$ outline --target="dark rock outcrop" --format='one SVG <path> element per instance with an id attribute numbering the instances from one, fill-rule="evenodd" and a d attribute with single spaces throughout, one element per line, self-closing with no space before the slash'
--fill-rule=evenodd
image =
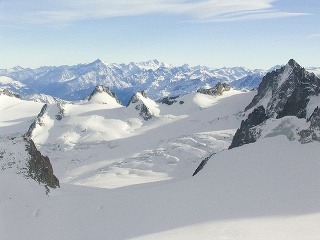
<path id="1" fill-rule="evenodd" d="M 5 95 L 11 97 L 13 97 L 21 99 L 21 96 L 18 94 L 12 92 L 7 89 L 3 89 L 2 92 L 0 89 L 0 95 Z"/>
<path id="2" fill-rule="evenodd" d="M 133 95 L 127 105 L 127 107 L 131 105 L 132 104 L 136 103 L 140 101 L 140 97 L 139 99 L 138 94 L 139 92 L 143 97 L 147 98 L 146 92 L 143 90 L 144 91 L 140 91 Z"/>
<path id="3" fill-rule="evenodd" d="M 245 111 L 254 108 L 246 120 L 242 122 L 234 137 L 231 145 L 229 149 L 249 143 L 255 142 L 260 136 L 261 130 L 258 126 L 268 119 L 271 118 L 281 118 L 287 116 L 294 116 L 300 118 L 306 118 L 308 104 L 311 96 L 317 96 L 320 92 L 320 79 L 313 74 L 308 72 L 292 59 L 288 63 L 288 64 L 281 68 L 268 73 L 262 80 L 262 81 L 258 88 L 258 92 L 255 96 L 252 101 L 245 109 Z M 302 131 L 300 133 L 302 141 L 307 141 L 307 139 L 317 139 L 316 134 L 314 130 L 317 129 L 319 119 L 318 118 L 318 111 L 315 110 L 314 114 L 311 117 L 312 121 L 310 129 Z"/>
<path id="4" fill-rule="evenodd" d="M 309 97 L 320 93 L 320 79 L 313 74 L 308 72 L 292 59 L 288 63 L 288 64 L 281 68 L 266 74 L 258 88 L 258 92 L 249 105 L 244 109 L 246 111 L 256 106 L 262 100 L 268 100 L 266 108 L 266 113 L 268 117 L 273 117 L 280 118 L 286 116 L 295 116 L 299 118 L 306 118 L 306 107 L 309 101 Z"/>
<path id="5" fill-rule="evenodd" d="M 46 188 L 47 193 L 51 192 L 50 191 L 49 188 L 55 188 L 60 187 L 59 181 L 55 175 L 53 174 L 53 170 L 52 166 L 48 157 L 42 155 L 37 149 L 32 139 L 26 137 L 25 139 L 26 143 L 26 149 L 28 152 L 30 156 L 30 158 L 27 165 L 27 177 L 29 177 L 33 179 L 39 183 L 39 184 L 43 184 Z"/>
<path id="6" fill-rule="evenodd" d="M 165 97 L 157 101 L 159 103 L 165 104 L 167 105 L 171 105 L 177 102 L 177 101 L 176 99 L 180 96 L 174 96 L 172 97 Z"/>
<path id="7" fill-rule="evenodd" d="M 58 103 L 57 106 L 59 110 L 59 113 L 55 115 L 56 119 L 59 121 L 60 121 L 64 118 L 66 114 L 65 112 L 64 105 L 60 103 Z"/>
<path id="8" fill-rule="evenodd" d="M 218 82 L 214 88 L 205 89 L 203 88 L 197 90 L 197 92 L 204 94 L 215 96 L 219 96 L 223 94 L 224 91 L 229 91 L 231 88 L 228 84 L 219 82 L 219 84 Z"/>
<path id="9" fill-rule="evenodd" d="M 240 127 L 236 132 L 229 149 L 236 147 L 242 146 L 242 145 L 255 142 L 259 136 L 259 132 L 255 127 L 264 122 L 267 118 L 265 110 L 263 106 L 259 106 L 261 107 L 256 108 L 253 112 L 249 114 L 247 119 L 241 122 L 241 126 Z"/>
<path id="10" fill-rule="evenodd" d="M 30 126 L 26 134 L 27 139 L 32 137 L 32 134 L 38 123 L 41 126 L 43 124 L 42 119 L 43 116 L 48 107 L 48 105 L 46 104 L 44 104 L 40 112 L 37 116 L 36 118 Z"/>
<path id="11" fill-rule="evenodd" d="M 207 157 L 203 160 L 201 162 L 197 168 L 192 175 L 193 176 L 197 175 L 204 167 L 207 163 L 209 160 L 214 154 L 211 154 L 211 155 Z"/>
<path id="12" fill-rule="evenodd" d="M 299 135 L 300 135 L 301 138 L 298 140 L 303 143 L 307 143 L 313 141 L 319 141 L 320 143 L 320 108 L 318 107 L 316 107 L 316 108 L 308 120 L 309 123 L 310 121 L 310 126 L 308 129 L 300 131 Z"/>

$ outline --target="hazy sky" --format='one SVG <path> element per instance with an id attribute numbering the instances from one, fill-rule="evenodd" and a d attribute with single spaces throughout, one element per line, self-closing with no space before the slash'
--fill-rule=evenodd
<path id="1" fill-rule="evenodd" d="M 291 58 L 295 58 L 302 66 L 320 66 L 320 0 L 155 0 L 0 0 L 0 68 L 7 68 L 19 65 L 25 67 L 36 67 L 44 65 L 55 65 L 85 63 L 93 61 L 98 58 L 106 62 L 126 63 L 153 59 L 157 59 L 175 65 L 186 63 L 193 65 L 205 65 L 213 67 L 234 66 L 245 66 L 251 68 L 268 68 L 277 64 L 284 64 Z"/>

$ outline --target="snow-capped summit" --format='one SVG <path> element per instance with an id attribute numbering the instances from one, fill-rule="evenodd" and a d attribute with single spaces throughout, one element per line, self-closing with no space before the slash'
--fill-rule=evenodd
<path id="1" fill-rule="evenodd" d="M 121 104 L 117 97 L 115 93 L 111 92 L 109 88 L 104 86 L 98 85 L 100 86 L 96 86 L 92 93 L 88 96 L 88 102 L 93 103 L 107 104 L 108 105 L 112 108 L 119 107 L 121 106 Z"/>
<path id="2" fill-rule="evenodd" d="M 155 116 L 159 116 L 160 112 L 159 107 L 158 109 L 158 104 L 149 98 L 147 96 L 144 90 L 140 92 L 138 92 L 132 96 L 127 106 L 127 108 L 133 108 L 138 111 L 140 116 L 145 120 L 147 121 L 148 120 Z"/>
<path id="3" fill-rule="evenodd" d="M 159 61 L 155 59 L 153 60 L 144 61 L 137 63 L 131 63 L 133 64 L 140 68 L 141 69 L 146 70 L 150 70 L 154 71 L 160 68 L 161 67 L 170 67 L 170 65 Z"/>

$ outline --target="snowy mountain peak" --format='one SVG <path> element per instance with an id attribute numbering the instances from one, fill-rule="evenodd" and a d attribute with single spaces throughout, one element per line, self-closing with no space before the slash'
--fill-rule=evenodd
<path id="1" fill-rule="evenodd" d="M 147 96 L 145 92 L 146 91 L 141 91 L 139 92 L 138 92 L 132 96 L 127 106 L 127 108 L 133 108 L 137 111 L 138 111 L 140 116 L 146 121 L 150 119 L 155 116 L 159 116 L 160 112 L 158 104 L 149 98 Z"/>
<path id="2" fill-rule="evenodd" d="M 111 106 L 116 107 L 120 107 L 121 105 L 121 104 L 116 95 L 116 94 L 110 91 L 109 87 L 99 85 L 95 87 L 95 88 L 92 92 L 87 99 L 88 99 L 89 102 L 94 103 L 108 104 Z"/>
<path id="3" fill-rule="evenodd" d="M 130 64 L 134 65 L 143 70 L 150 70 L 155 71 L 161 67 L 170 67 L 170 65 L 164 63 L 159 61 L 160 60 L 153 59 L 155 60 L 150 60 L 144 61 L 137 63 L 132 63 Z"/>

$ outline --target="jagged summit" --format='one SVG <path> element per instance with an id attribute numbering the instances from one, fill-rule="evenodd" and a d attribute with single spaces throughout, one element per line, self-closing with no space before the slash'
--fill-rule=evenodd
<path id="1" fill-rule="evenodd" d="M 258 88 L 258 92 L 250 104 L 246 107 L 246 111 L 255 107 L 264 106 L 266 113 L 269 117 L 281 117 L 290 115 L 299 117 L 300 118 L 306 118 L 306 113 L 305 109 L 310 95 L 317 95 L 320 91 L 320 80 L 312 73 L 308 72 L 298 64 L 295 60 L 291 59 L 288 64 L 279 69 L 269 73 L 263 78 L 261 83 Z"/>
<path id="2" fill-rule="evenodd" d="M 144 97 L 142 98 L 147 98 L 147 96 L 145 90 L 141 90 L 143 91 L 139 91 L 133 95 L 127 105 L 127 107 L 132 104 L 137 102 L 141 100 L 141 97 L 140 96 Z"/>
<path id="3" fill-rule="evenodd" d="M 99 85 L 95 87 L 95 88 L 92 92 L 87 98 L 88 101 L 94 103 L 99 103 L 112 105 L 116 106 L 120 106 L 121 104 L 115 93 L 111 92 L 109 88 L 110 87 Z"/>
<path id="4" fill-rule="evenodd" d="M 288 65 L 292 67 L 296 67 L 301 68 L 301 67 L 294 59 L 290 59 L 287 64 Z"/>
<path id="5" fill-rule="evenodd" d="M 132 96 L 127 106 L 127 108 L 129 108 L 133 107 L 138 111 L 140 116 L 146 121 L 150 119 L 155 116 L 158 116 L 160 112 L 160 111 L 158 108 L 158 104 L 149 98 L 147 96 L 145 91 L 139 91 Z"/>
<path id="6" fill-rule="evenodd" d="M 286 65 L 269 73 L 263 78 L 261 83 L 258 88 L 258 92 L 255 96 L 252 101 L 245 109 L 249 114 L 247 119 L 242 122 L 234 137 L 230 148 L 237 147 L 249 143 L 255 142 L 261 135 L 263 131 L 263 124 L 269 119 L 280 119 L 284 117 L 291 116 L 305 119 L 320 106 L 320 102 L 313 102 L 310 107 L 310 100 L 315 98 L 317 99 L 320 93 L 320 78 L 316 77 L 313 73 L 310 73 L 303 68 L 294 60 L 290 59 Z M 291 137 L 294 134 L 291 129 L 286 129 L 287 133 L 290 132 Z M 284 125 L 278 128 L 283 129 Z M 301 135 L 305 136 L 308 134 L 303 134 Z M 291 124 L 286 124 L 288 126 Z"/>

